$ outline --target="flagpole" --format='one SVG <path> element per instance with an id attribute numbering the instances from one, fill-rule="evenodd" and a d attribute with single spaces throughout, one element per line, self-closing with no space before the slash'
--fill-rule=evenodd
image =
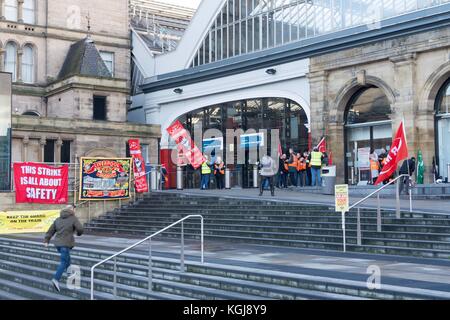
<path id="1" fill-rule="evenodd" d="M 403 131 L 405 139 L 405 141 L 407 149 L 407 159 L 408 177 L 408 188 L 409 198 L 410 214 L 412 211 L 412 191 L 411 187 L 413 187 L 410 185 L 412 181 L 411 180 L 411 174 L 409 164 L 409 156 L 407 140 L 406 135 L 405 123 L 404 114 L 402 117 L 403 127 Z"/>

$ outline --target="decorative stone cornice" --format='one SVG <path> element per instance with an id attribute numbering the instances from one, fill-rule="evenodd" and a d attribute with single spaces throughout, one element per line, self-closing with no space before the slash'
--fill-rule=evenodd
<path id="1" fill-rule="evenodd" d="M 408 54 L 404 54 L 390 57 L 389 60 L 390 61 L 395 64 L 400 65 L 415 63 L 417 58 L 417 54 L 415 53 L 406 53 Z"/>

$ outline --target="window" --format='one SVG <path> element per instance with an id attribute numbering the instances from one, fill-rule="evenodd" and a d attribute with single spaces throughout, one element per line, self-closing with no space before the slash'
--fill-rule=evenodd
<path id="1" fill-rule="evenodd" d="M 12 73 L 12 81 L 15 82 L 16 80 L 16 64 L 17 52 L 17 48 L 16 44 L 10 42 L 6 45 L 5 64 L 5 71 L 8 72 Z"/>
<path id="2" fill-rule="evenodd" d="M 5 10 L 5 19 L 8 20 L 13 21 L 17 21 L 18 17 L 18 5 L 17 0 L 5 0 L 5 6 L 4 4 Z"/>
<path id="3" fill-rule="evenodd" d="M 25 0 L 23 6 L 23 17 L 24 23 L 31 24 L 35 24 L 35 0 Z"/>
<path id="4" fill-rule="evenodd" d="M 100 51 L 100 53 L 101 57 L 108 69 L 112 77 L 113 75 L 114 77 L 114 53 L 112 52 Z"/>
<path id="5" fill-rule="evenodd" d="M 46 143 L 44 147 L 44 162 L 47 163 L 54 163 L 55 161 L 55 140 L 46 140 Z"/>
<path id="6" fill-rule="evenodd" d="M 34 51 L 32 46 L 27 44 L 24 48 L 23 52 L 22 63 L 22 77 L 24 82 L 27 83 L 34 83 Z"/>
<path id="7" fill-rule="evenodd" d="M 71 157 L 70 151 L 71 141 L 67 140 L 63 140 L 63 143 L 61 147 L 61 163 L 70 163 L 70 155 Z"/>
<path id="8" fill-rule="evenodd" d="M 31 116 L 40 117 L 39 113 L 35 111 L 27 111 L 22 114 L 26 116 Z"/>
<path id="9" fill-rule="evenodd" d="M 94 96 L 93 101 L 93 119 L 96 120 L 107 120 L 106 117 L 106 97 L 98 96 Z"/>

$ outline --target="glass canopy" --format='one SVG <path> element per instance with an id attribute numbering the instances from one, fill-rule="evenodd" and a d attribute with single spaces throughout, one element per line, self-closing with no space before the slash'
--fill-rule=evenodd
<path id="1" fill-rule="evenodd" d="M 222 10 L 217 16 L 202 42 L 196 54 L 191 63 L 191 67 L 197 66 L 279 46 L 300 40 L 306 39 L 360 25 L 365 25 L 373 29 L 379 27 L 379 21 L 406 13 L 450 2 L 450 0 L 225 0 Z"/>

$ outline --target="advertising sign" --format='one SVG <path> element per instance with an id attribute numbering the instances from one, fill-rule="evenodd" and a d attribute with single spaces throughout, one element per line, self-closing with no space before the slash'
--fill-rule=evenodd
<path id="1" fill-rule="evenodd" d="M 133 159 L 133 165 L 134 179 L 135 189 L 137 193 L 143 193 L 148 192 L 148 187 L 146 173 L 145 162 L 142 153 L 140 143 L 138 139 L 130 139 L 129 142 L 130 153 Z"/>
<path id="2" fill-rule="evenodd" d="M 370 169 L 370 148 L 359 148 L 358 151 L 358 167 L 361 169 Z"/>
<path id="3" fill-rule="evenodd" d="M 30 203 L 53 204 L 68 204 L 68 164 L 61 167 L 55 167 L 47 165 L 34 163 L 14 163 L 14 180 L 16 192 L 16 203 Z"/>
<path id="4" fill-rule="evenodd" d="M 176 121 L 174 124 L 167 128 L 167 131 L 171 137 L 175 142 L 180 150 L 181 149 L 184 156 L 196 170 L 198 168 L 201 166 L 205 159 L 200 149 L 196 146 L 194 142 L 190 136 L 189 132 L 185 129 L 180 121 Z"/>
<path id="5" fill-rule="evenodd" d="M 349 210 L 349 196 L 348 185 L 335 185 L 335 202 L 336 212 L 348 212 Z"/>
<path id="6" fill-rule="evenodd" d="M 103 158 L 81 158 L 80 182 L 80 200 L 109 200 L 126 199 L 130 197 L 130 189 L 131 163 L 132 159 L 130 158 L 115 159 Z"/>
<path id="7" fill-rule="evenodd" d="M 242 135 L 240 137 L 240 146 L 241 148 L 264 147 L 264 133 L 256 133 L 252 134 L 248 134 Z"/>
<path id="8" fill-rule="evenodd" d="M 42 233 L 46 232 L 52 224 L 60 215 L 60 210 L 47 210 L 45 211 L 20 211 L 0 212 L 0 234 L 32 233 Z"/>

